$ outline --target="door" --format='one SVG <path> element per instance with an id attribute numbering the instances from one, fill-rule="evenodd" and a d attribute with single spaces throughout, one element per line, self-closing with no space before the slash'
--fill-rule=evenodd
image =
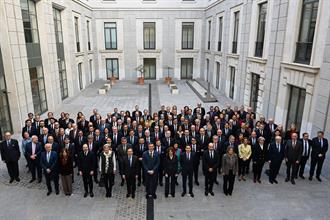
<path id="1" fill-rule="evenodd" d="M 144 58 L 144 78 L 147 79 L 156 79 L 156 58 Z"/>
<path id="2" fill-rule="evenodd" d="M 181 58 L 181 79 L 192 79 L 193 77 L 193 58 Z"/>
<path id="3" fill-rule="evenodd" d="M 253 111 L 255 112 L 257 108 L 258 96 L 259 87 L 260 77 L 259 75 L 252 73 L 251 74 L 251 80 L 250 97 L 250 105 Z"/>
<path id="4" fill-rule="evenodd" d="M 291 86 L 290 90 L 290 97 L 288 107 L 287 124 L 286 122 L 287 128 L 287 129 L 291 126 L 289 125 L 293 123 L 295 124 L 298 131 L 300 130 L 301 126 L 305 101 L 306 94 L 306 90 L 304 89 L 293 86 Z"/>
<path id="5" fill-rule="evenodd" d="M 219 89 L 220 77 L 220 63 L 218 62 L 216 62 L 216 89 Z"/>
<path id="6" fill-rule="evenodd" d="M 109 79 L 113 77 L 116 79 L 119 79 L 119 70 L 118 59 L 116 58 L 108 58 L 110 59 L 106 59 L 106 68 L 107 78 Z"/>

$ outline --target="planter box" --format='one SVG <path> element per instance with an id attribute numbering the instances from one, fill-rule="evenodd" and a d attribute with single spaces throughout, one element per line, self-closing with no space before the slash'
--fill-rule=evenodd
<path id="1" fill-rule="evenodd" d="M 179 94 L 179 88 L 178 90 L 177 86 L 172 86 L 171 89 L 171 93 L 174 94 Z"/>
<path id="2" fill-rule="evenodd" d="M 138 84 L 140 85 L 144 85 L 144 77 L 138 77 Z"/>
<path id="3" fill-rule="evenodd" d="M 108 90 L 108 86 L 104 86 L 102 87 L 98 90 L 99 95 L 100 94 L 101 95 L 105 95 L 106 94 Z"/>

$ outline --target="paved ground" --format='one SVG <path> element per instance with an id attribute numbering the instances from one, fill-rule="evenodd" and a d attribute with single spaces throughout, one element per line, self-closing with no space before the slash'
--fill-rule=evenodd
<path id="1" fill-rule="evenodd" d="M 181 197 L 182 186 L 180 176 L 175 198 L 164 198 L 164 187 L 158 187 L 158 198 L 155 202 L 155 220 L 178 219 L 182 220 L 189 219 L 263 219 L 278 219 L 282 220 L 309 219 L 323 220 L 330 219 L 330 171 L 329 167 L 330 161 L 328 157 L 322 178 L 323 182 L 303 180 L 299 179 L 295 186 L 284 182 L 284 164 L 280 173 L 278 185 L 271 185 L 266 181 L 267 177 L 263 176 L 263 184 L 254 184 L 251 179 L 251 174 L 246 182 L 236 182 L 233 197 L 225 197 L 222 193 L 222 178 L 218 177 L 221 186 L 215 186 L 215 196 L 204 197 L 204 180 L 200 175 L 200 187 L 194 186 L 195 198 Z M 47 197 L 45 182 L 41 184 L 29 184 L 30 176 L 24 167 L 25 162 L 21 159 L 21 176 L 23 180 L 19 183 L 9 184 L 6 170 L 4 164 L 0 161 L 0 220 L 6 220 L 65 219 L 119 219 L 128 220 L 145 219 L 146 213 L 146 201 L 144 197 L 144 189 L 139 186 L 136 200 L 125 198 L 126 188 L 119 186 L 117 176 L 112 199 L 104 198 L 105 189 L 95 186 L 95 198 L 83 198 L 82 182 L 80 177 L 75 176 L 74 193 L 70 198 L 61 194 Z M 97 95 L 97 90 L 104 82 L 98 81 L 83 91 L 79 96 L 66 100 L 64 104 L 56 110 L 56 114 L 62 111 L 70 112 L 73 117 L 79 111 L 83 111 L 86 115 L 90 115 L 92 108 L 97 107 L 102 114 L 112 111 L 114 107 L 119 107 L 120 110 L 133 109 L 135 104 L 139 105 L 141 109 L 148 108 L 148 85 L 140 86 L 131 81 L 119 81 L 106 96 Z M 194 106 L 200 100 L 183 81 L 176 82 L 181 93 L 177 95 L 171 95 L 168 87 L 161 82 L 152 81 L 152 108 L 156 110 L 161 104 L 168 105 L 176 105 L 180 108 L 186 105 Z M 223 106 L 229 101 L 221 96 L 216 94 L 221 103 L 204 104 L 204 106 L 215 105 Z"/>

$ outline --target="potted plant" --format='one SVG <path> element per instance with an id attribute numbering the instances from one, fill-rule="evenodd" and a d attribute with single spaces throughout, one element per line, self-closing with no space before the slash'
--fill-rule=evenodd
<path id="1" fill-rule="evenodd" d="M 139 72 L 140 72 L 139 76 L 138 77 L 138 83 L 139 85 L 143 85 L 144 83 L 144 66 L 142 65 L 139 66 L 135 69 Z"/>
<path id="2" fill-rule="evenodd" d="M 165 78 L 165 84 L 169 85 L 172 80 L 172 77 L 170 77 L 170 72 L 169 74 L 170 69 L 174 69 L 172 67 L 168 66 L 166 67 L 167 71 L 167 76 Z"/>

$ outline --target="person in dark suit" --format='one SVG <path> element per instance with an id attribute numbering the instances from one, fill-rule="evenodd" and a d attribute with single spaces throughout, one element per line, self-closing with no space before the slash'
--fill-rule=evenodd
<path id="1" fill-rule="evenodd" d="M 8 173 L 10 177 L 10 183 L 12 183 L 15 179 L 18 183 L 20 180 L 19 176 L 19 172 L 18 159 L 19 161 L 21 155 L 18 142 L 17 140 L 11 138 L 11 133 L 9 132 L 5 132 L 5 137 L 4 141 L 0 143 L 0 149 L 1 157 L 2 161 L 6 163 Z"/>
<path id="2" fill-rule="evenodd" d="M 35 127 L 32 125 L 32 121 L 29 119 L 28 118 L 25 122 L 25 126 L 22 129 L 22 137 L 23 137 L 24 132 L 28 132 L 31 138 L 33 135 L 37 135 L 37 131 Z"/>
<path id="3" fill-rule="evenodd" d="M 263 137 L 259 137 L 258 142 L 252 145 L 253 141 L 251 142 L 252 148 L 252 154 L 253 166 L 254 182 L 255 184 L 258 180 L 258 183 L 261 183 L 261 180 L 260 180 L 263 167 L 266 160 L 267 152 L 267 147 L 265 144 L 265 138 Z"/>
<path id="4" fill-rule="evenodd" d="M 187 184 L 187 180 L 188 178 L 189 193 L 191 197 L 194 197 L 193 190 L 193 166 L 195 154 L 194 152 L 191 152 L 191 148 L 188 144 L 185 148 L 185 152 L 183 153 L 182 154 L 180 162 L 181 163 L 182 173 L 182 181 L 183 191 L 181 195 L 183 197 L 184 197 L 187 191 L 186 188 Z"/>
<path id="5" fill-rule="evenodd" d="M 141 137 L 137 146 L 135 147 L 134 152 L 137 157 L 139 162 L 138 171 L 138 186 L 141 186 L 141 181 L 144 185 L 145 183 L 145 176 L 143 166 L 142 164 L 143 154 L 147 149 L 147 148 L 144 143 L 144 138 Z"/>
<path id="6" fill-rule="evenodd" d="M 194 158 L 193 165 L 194 181 L 197 186 L 199 186 L 198 176 L 200 161 L 201 155 L 202 155 L 200 146 L 197 143 L 197 142 L 196 138 L 192 138 L 191 141 L 191 151 L 195 154 Z"/>
<path id="7" fill-rule="evenodd" d="M 175 197 L 175 180 L 178 175 L 178 160 L 176 154 L 175 156 L 175 151 L 173 147 L 169 147 L 171 148 L 168 148 L 166 157 L 164 158 L 164 162 L 165 190 L 165 197 L 167 198 L 170 192 L 172 197 Z"/>
<path id="8" fill-rule="evenodd" d="M 156 194 L 157 184 L 157 173 L 160 161 L 159 160 L 159 155 L 154 150 L 154 144 L 150 143 L 148 146 L 148 150 L 143 153 L 143 157 L 142 162 L 146 177 L 146 198 L 151 197 L 155 199 L 157 198 Z"/>
<path id="9" fill-rule="evenodd" d="M 175 141 L 174 138 L 171 137 L 171 131 L 166 131 L 165 133 L 165 137 L 163 137 L 162 144 L 165 148 L 166 149 L 174 145 Z"/>
<path id="10" fill-rule="evenodd" d="M 85 193 L 84 192 L 84 197 L 88 197 L 87 196 L 89 192 L 91 197 L 93 197 L 94 196 L 93 191 L 93 179 L 92 179 L 95 167 L 95 159 L 93 151 L 89 151 L 88 145 L 84 143 L 83 147 L 83 151 L 81 152 L 80 153 L 78 157 L 78 168 L 80 176 L 82 176 L 83 180 Z"/>
<path id="11" fill-rule="evenodd" d="M 312 147 L 312 140 L 309 139 L 309 134 L 307 133 L 303 133 L 303 138 L 301 139 L 302 147 L 302 153 L 300 162 L 298 166 L 299 176 L 300 178 L 305 179 L 304 175 L 305 166 L 309 158 Z"/>
<path id="12" fill-rule="evenodd" d="M 272 185 L 274 183 L 278 184 L 278 182 L 276 179 L 277 176 L 281 166 L 282 162 L 284 158 L 284 152 L 285 150 L 284 145 L 282 142 L 282 137 L 280 136 L 276 136 L 275 138 L 275 142 L 274 142 L 269 145 L 268 158 L 269 165 L 270 169 L 269 176 L 269 181 Z"/>
<path id="13" fill-rule="evenodd" d="M 52 151 L 52 149 L 51 144 L 47 143 L 45 146 L 45 151 L 41 153 L 41 166 L 44 172 L 47 188 L 48 189 L 47 196 L 49 196 L 52 192 L 51 181 L 54 181 L 56 195 L 60 194 L 59 193 L 59 179 L 57 166 L 58 158 L 58 154 L 54 151 Z"/>
<path id="14" fill-rule="evenodd" d="M 133 149 L 135 149 L 138 144 L 138 140 L 139 142 L 137 135 L 136 137 L 133 130 L 130 130 L 129 132 L 129 136 L 127 137 L 129 145 L 130 143 Z"/>
<path id="15" fill-rule="evenodd" d="M 94 137 L 92 135 L 88 135 L 87 144 L 89 151 L 91 151 L 94 153 L 92 154 L 94 157 L 94 170 L 93 175 L 95 183 L 99 183 L 98 178 L 97 167 L 98 169 L 97 158 L 99 154 L 99 150 L 101 150 L 97 147 L 99 146 L 94 142 Z"/>
<path id="16" fill-rule="evenodd" d="M 42 169 L 40 165 L 40 158 L 42 150 L 42 146 L 41 145 L 38 141 L 38 137 L 35 135 L 33 135 L 31 139 L 32 139 L 32 141 L 26 145 L 25 153 L 28 159 L 29 159 L 30 173 L 31 171 L 32 179 L 28 182 L 30 183 L 34 182 L 36 179 L 36 173 L 37 171 L 38 182 L 39 184 L 42 180 Z"/>
<path id="17" fill-rule="evenodd" d="M 59 155 L 60 149 L 60 148 L 58 144 L 59 143 L 54 142 L 54 138 L 51 134 L 49 137 L 48 135 L 48 143 L 51 144 L 52 150 L 53 151 L 57 152 Z M 45 151 L 45 148 L 43 148 L 42 151 Z"/>
<path id="18" fill-rule="evenodd" d="M 298 166 L 300 162 L 301 158 L 302 149 L 302 145 L 300 141 L 299 142 L 297 133 L 293 133 L 291 136 L 291 139 L 287 141 L 285 149 L 285 159 L 287 167 L 287 176 L 285 180 L 287 182 L 290 180 L 292 184 L 295 184 L 295 182 L 294 178 L 297 176 Z"/>
<path id="19" fill-rule="evenodd" d="M 127 154 L 123 159 L 123 179 L 127 180 L 126 181 L 127 187 L 127 193 L 126 197 L 128 198 L 130 195 L 133 199 L 135 198 L 136 184 L 136 180 L 138 177 L 139 164 L 138 159 L 134 154 L 133 156 L 133 148 L 128 148 L 127 150 Z"/>
<path id="20" fill-rule="evenodd" d="M 312 180 L 314 174 L 315 168 L 317 165 L 316 174 L 316 179 L 321 182 L 322 181 L 320 177 L 324 160 L 325 160 L 326 154 L 326 153 L 328 150 L 328 141 L 325 137 L 324 139 L 324 133 L 323 131 L 319 131 L 317 134 L 317 137 L 313 138 L 313 145 L 311 155 L 311 163 L 309 180 Z"/>
<path id="21" fill-rule="evenodd" d="M 214 196 L 213 187 L 213 185 L 215 181 L 215 174 L 216 174 L 219 162 L 219 155 L 214 149 L 213 143 L 209 143 L 208 146 L 208 150 L 205 150 L 203 154 L 203 171 L 205 178 L 205 196 L 208 196 L 209 192 L 212 196 Z"/>
<path id="22" fill-rule="evenodd" d="M 124 171 L 123 167 L 123 163 L 124 159 L 127 155 L 127 149 L 132 148 L 132 146 L 131 145 L 127 143 L 127 141 L 126 137 L 122 137 L 121 140 L 121 146 L 120 144 L 117 148 L 117 154 L 119 165 L 119 170 L 121 178 L 121 186 L 124 186 L 125 179 L 123 177 L 123 171 Z"/>
<path id="23" fill-rule="evenodd" d="M 103 179 L 106 190 L 106 197 L 109 198 L 112 196 L 112 188 L 114 180 L 114 176 L 116 171 L 116 158 L 115 154 L 112 150 L 111 146 L 109 144 L 105 144 L 103 147 L 103 151 L 100 155 L 99 165 L 99 169 L 101 176 L 102 180 Z"/>

